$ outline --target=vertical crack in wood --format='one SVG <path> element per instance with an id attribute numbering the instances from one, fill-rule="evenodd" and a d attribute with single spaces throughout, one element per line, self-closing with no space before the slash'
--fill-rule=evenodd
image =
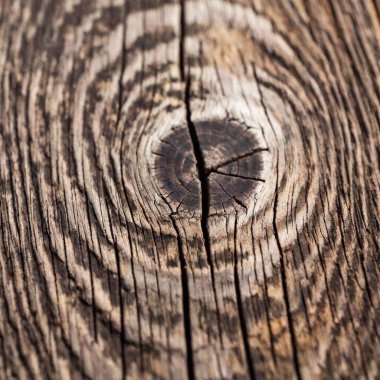
<path id="1" fill-rule="evenodd" d="M 251 354 L 248 333 L 246 321 L 245 319 L 243 303 L 241 293 L 239 276 L 238 271 L 238 266 L 237 241 L 237 223 L 238 219 L 236 214 L 234 228 L 234 281 L 236 297 L 238 309 L 238 313 L 243 342 L 248 368 L 250 379 L 252 380 L 256 379 L 256 376 L 254 364 Z"/>
<path id="2" fill-rule="evenodd" d="M 273 218 L 273 231 L 278 249 L 280 254 L 280 262 L 281 282 L 283 290 L 288 324 L 291 341 L 291 344 L 293 356 L 293 363 L 298 380 L 302 379 L 299 362 L 298 353 L 298 347 L 296 334 L 294 328 L 293 319 L 290 308 L 289 294 L 287 286 L 286 271 L 284 259 L 284 253 L 280 241 L 277 227 L 277 223 L 278 191 L 279 171 L 278 173 L 279 160 L 277 156 L 276 173 L 276 185 L 274 201 Z M 264 110 L 266 118 L 274 133 L 277 141 L 277 136 L 264 101 L 264 97 L 261 89 L 259 77 L 258 77 L 255 65 L 252 62 L 252 67 L 260 98 L 260 102 Z"/>
<path id="3" fill-rule="evenodd" d="M 201 228 L 203 237 L 204 247 L 206 252 L 207 260 L 210 270 L 214 299 L 216 307 L 217 321 L 219 337 L 220 341 L 223 347 L 223 341 L 220 323 L 220 314 L 216 291 L 214 266 L 212 258 L 210 236 L 208 225 L 208 221 L 210 212 L 210 193 L 208 176 L 208 172 L 206 168 L 205 161 L 196 129 L 191 117 L 190 94 L 191 82 L 190 75 L 186 78 L 185 95 L 185 99 L 187 124 L 193 148 L 193 152 L 195 157 L 198 175 L 201 186 Z"/>
<path id="4" fill-rule="evenodd" d="M 196 128 L 192 120 L 191 113 L 190 97 L 191 81 L 190 72 L 186 77 L 185 72 L 185 53 L 186 23 L 185 0 L 181 0 L 181 27 L 180 50 L 180 69 L 182 82 L 185 82 L 185 94 L 184 98 L 186 110 L 187 125 L 193 149 L 193 153 L 195 157 L 198 175 L 201 187 L 201 227 L 208 265 L 210 269 L 210 273 L 214 299 L 216 310 L 218 333 L 221 346 L 223 347 L 223 338 L 221 330 L 220 311 L 216 290 L 214 264 L 212 258 L 210 236 L 208 225 L 208 221 L 210 212 L 210 195 L 208 175 L 204 157 Z"/>
<path id="5" fill-rule="evenodd" d="M 187 367 L 188 378 L 191 380 L 195 379 L 195 372 L 193 354 L 192 341 L 190 299 L 186 258 L 182 249 L 180 233 L 175 219 L 170 215 L 172 223 L 177 235 L 177 244 L 180 262 L 182 291 L 183 315 L 183 319 L 186 343 Z M 180 27 L 179 50 L 179 62 L 180 78 L 183 83 L 185 80 L 184 47 L 185 35 L 185 5 L 184 0 L 180 0 Z M 186 107 L 186 112 L 188 115 L 187 106 L 187 102 L 185 99 Z M 187 97 L 185 92 L 185 98 Z"/>
<path id="6" fill-rule="evenodd" d="M 121 357 L 122 369 L 122 379 L 124 380 L 126 377 L 126 365 L 124 357 L 124 350 L 125 352 L 124 345 L 124 314 L 123 303 L 122 290 L 121 283 L 122 285 L 121 269 L 121 265 L 120 254 L 117 242 L 114 233 L 112 225 L 112 221 L 110 213 L 108 204 L 106 204 L 106 208 L 107 214 L 109 221 L 111 235 L 113 242 L 113 247 L 115 254 L 115 258 L 117 274 L 118 282 L 118 291 L 120 314 L 120 320 L 121 324 L 120 331 L 120 339 L 121 351 L 122 359 Z"/>
<path id="7" fill-rule="evenodd" d="M 94 339 L 97 343 L 98 339 L 96 316 L 95 290 L 94 283 L 94 276 L 93 272 L 91 254 L 90 249 L 90 245 L 87 238 L 86 236 L 85 240 L 85 244 L 87 255 L 90 277 L 91 299 L 91 304 L 93 324 L 93 329 Z M 92 246 L 94 245 L 92 239 L 93 234 L 92 229 L 92 224 L 90 223 L 91 219 L 90 212 L 90 204 L 88 195 L 89 191 L 87 187 L 87 184 L 84 176 L 83 186 L 84 184 L 84 192 L 87 218 L 89 222 L 88 225 L 90 232 Z M 83 157 L 84 153 L 82 149 L 82 172 L 84 173 L 85 171 Z M 83 256 L 82 245 L 80 245 L 81 256 Z"/>
<path id="8" fill-rule="evenodd" d="M 170 217 L 177 236 L 177 245 L 179 256 L 181 272 L 182 296 L 183 313 L 185 334 L 187 355 L 187 366 L 188 378 L 191 380 L 195 379 L 195 375 L 192 345 L 191 317 L 190 310 L 190 297 L 188 276 L 187 269 L 187 264 L 185 256 L 182 248 L 182 244 L 180 236 L 180 232 L 176 221 L 172 213 Z"/>
<path id="9" fill-rule="evenodd" d="M 271 355 L 273 359 L 275 366 L 277 366 L 277 357 L 275 347 L 275 337 L 273 331 L 272 324 L 271 326 L 270 311 L 271 308 L 270 303 L 270 299 L 268 287 L 268 280 L 266 272 L 262 245 L 259 241 L 259 248 L 261 260 L 261 264 L 264 281 L 263 282 L 263 287 L 265 298 L 264 304 L 267 323 L 268 331 L 269 331 L 270 347 Z M 252 228 L 251 230 L 252 242 L 254 241 Z"/>
<path id="10" fill-rule="evenodd" d="M 293 318 L 290 307 L 289 294 L 287 284 L 286 272 L 285 263 L 284 253 L 280 242 L 279 235 L 276 222 L 277 216 L 278 201 L 279 175 L 279 160 L 277 156 L 276 175 L 276 187 L 274 200 L 273 213 L 273 231 L 278 249 L 280 254 L 280 266 L 281 282 L 283 290 L 288 324 L 291 341 L 291 346 L 293 355 L 293 362 L 296 374 L 298 380 L 302 380 L 298 355 L 298 347 L 296 334 L 294 329 L 294 325 Z"/>
<path id="11" fill-rule="evenodd" d="M 122 379 L 124 380 L 127 375 L 125 356 L 125 351 L 124 342 L 125 338 L 124 315 L 122 292 L 122 284 L 121 267 L 120 256 L 117 247 L 114 241 L 115 249 L 115 256 L 117 268 L 118 286 L 120 314 L 120 334 L 121 356 L 121 363 Z M 123 3 L 122 22 L 121 54 L 121 61 L 119 78 L 118 83 L 118 104 L 116 124 L 116 131 L 119 125 L 121 117 L 123 100 L 123 77 L 126 67 L 126 57 L 125 53 L 126 41 L 126 27 L 127 7 L 126 2 Z M 126 197 L 128 205 L 130 204 Z M 130 245 L 131 249 L 132 251 L 132 245 Z M 108 205 L 107 207 L 107 213 L 108 211 Z M 130 236 L 130 233 L 127 234 Z"/>

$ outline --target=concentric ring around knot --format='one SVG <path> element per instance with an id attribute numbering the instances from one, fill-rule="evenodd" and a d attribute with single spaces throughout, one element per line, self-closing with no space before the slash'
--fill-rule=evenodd
<path id="1" fill-rule="evenodd" d="M 239 207 L 247 208 L 253 192 L 259 184 L 265 182 L 264 163 L 264 156 L 269 151 L 267 147 L 260 145 L 254 133 L 247 128 L 237 123 L 228 121 L 208 120 L 194 123 L 200 149 L 194 149 L 194 143 L 191 139 L 187 125 L 182 125 L 171 128 L 165 136 L 160 138 L 153 150 L 153 171 L 155 180 L 163 197 L 177 209 L 181 208 L 187 211 L 196 213 L 202 206 L 202 193 L 201 188 L 203 179 L 207 181 L 210 212 L 228 212 Z M 202 170 L 197 163 L 196 150 L 201 152 L 204 163 Z"/>

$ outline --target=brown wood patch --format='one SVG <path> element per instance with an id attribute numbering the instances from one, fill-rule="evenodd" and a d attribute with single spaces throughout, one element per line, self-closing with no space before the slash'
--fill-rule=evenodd
<path id="1" fill-rule="evenodd" d="M 0 379 L 378 379 L 380 375 L 380 295 L 379 290 L 380 262 L 380 92 L 379 3 L 375 0 L 237 0 L 82 0 L 0 0 Z"/>

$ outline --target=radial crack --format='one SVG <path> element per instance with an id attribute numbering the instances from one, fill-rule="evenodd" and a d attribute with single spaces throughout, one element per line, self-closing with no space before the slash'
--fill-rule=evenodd
<path id="1" fill-rule="evenodd" d="M 224 161 L 221 163 L 217 165 L 215 165 L 209 168 L 205 167 L 206 174 L 208 174 L 212 171 L 214 171 L 220 168 L 232 163 L 251 156 L 257 153 L 263 152 L 265 151 L 269 151 L 269 149 L 267 148 L 257 148 L 253 150 L 248 152 L 241 155 L 236 156 Z"/>
<path id="2" fill-rule="evenodd" d="M 212 259 L 210 237 L 208 226 L 208 222 L 210 210 L 210 194 L 209 185 L 204 156 L 202 151 L 201 146 L 195 125 L 192 121 L 191 115 L 190 94 L 191 79 L 189 74 L 185 77 L 185 52 L 186 24 L 185 1 L 181 0 L 181 21 L 180 56 L 180 70 L 182 82 L 185 82 L 185 101 L 187 125 L 193 149 L 193 153 L 195 157 L 199 180 L 201 185 L 201 227 L 207 260 L 210 270 L 211 279 L 216 310 L 219 336 L 221 344 L 223 345 L 223 341 L 221 331 L 219 306 L 217 298 L 215 280 L 214 267 Z"/>
<path id="3" fill-rule="evenodd" d="M 264 184 L 265 180 L 257 177 L 253 177 L 241 175 L 233 173 L 228 173 L 221 171 L 213 169 L 208 173 L 214 173 L 226 176 L 229 176 L 243 179 L 247 180 L 263 182 Z"/>

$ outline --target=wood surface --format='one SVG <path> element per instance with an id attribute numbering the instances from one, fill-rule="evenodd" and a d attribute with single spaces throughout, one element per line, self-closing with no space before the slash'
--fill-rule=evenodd
<path id="1" fill-rule="evenodd" d="M 376 0 L 0 0 L 0 379 L 380 379 L 380 2 Z"/>

